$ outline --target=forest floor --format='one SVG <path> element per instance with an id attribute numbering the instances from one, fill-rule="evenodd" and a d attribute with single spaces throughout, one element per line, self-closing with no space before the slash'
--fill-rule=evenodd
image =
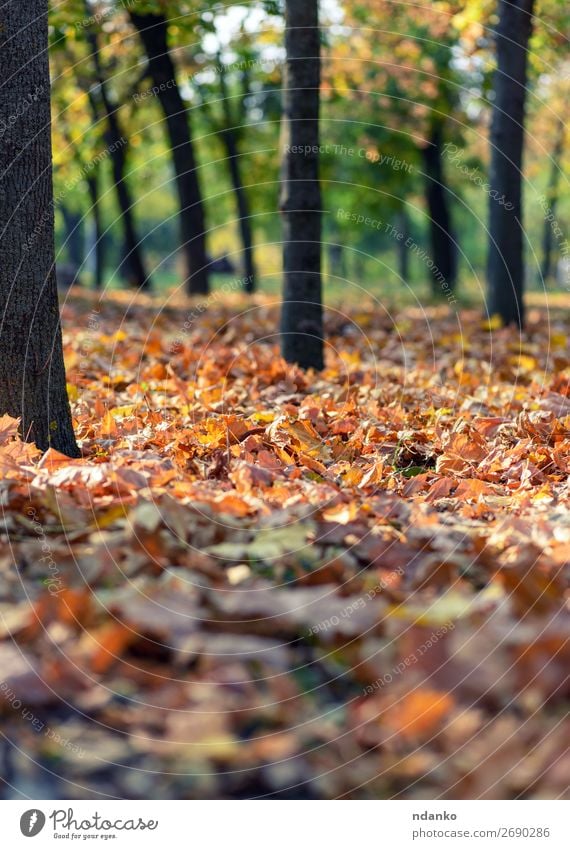
<path id="1" fill-rule="evenodd" d="M 453 313 L 446 307 L 403 310 L 395 316 L 371 304 L 327 312 L 327 370 L 308 375 L 278 358 L 277 306 L 268 299 L 210 298 L 207 305 L 173 305 L 159 312 L 152 300 L 115 292 L 100 304 L 86 295 L 71 297 L 63 310 L 70 396 L 84 459 L 73 461 L 19 442 L 14 419 L 0 418 L 2 541 L 0 565 L 0 765 L 4 798 L 515 798 L 568 798 L 570 625 L 565 604 L 570 553 L 570 317 L 532 307 L 525 336 L 484 321 L 478 311 Z"/>

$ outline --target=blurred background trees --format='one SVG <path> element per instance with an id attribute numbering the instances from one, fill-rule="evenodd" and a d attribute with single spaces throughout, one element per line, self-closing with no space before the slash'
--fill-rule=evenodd
<path id="1" fill-rule="evenodd" d="M 226 7 L 213 3 L 166 0 L 72 0 L 52 7 L 50 36 L 53 80 L 57 262 L 74 267 L 87 285 L 153 285 L 158 292 L 176 286 L 201 294 L 232 276 L 236 288 L 278 293 L 281 285 L 281 218 L 278 208 L 282 146 L 282 83 L 284 68 L 284 2 L 264 2 Z M 327 297 L 333 299 L 358 286 L 384 298 L 441 299 L 485 303 L 489 236 L 489 213 L 506 220 L 510 212 L 492 197 L 501 195 L 491 178 L 490 126 L 496 91 L 498 3 L 494 0 L 400 4 L 381 1 L 320 2 L 322 63 L 320 152 L 319 159 L 323 198 L 323 266 Z M 568 150 L 566 111 L 569 78 L 568 37 L 569 12 L 558 0 L 537 0 L 528 51 L 525 150 L 521 180 L 524 214 L 522 286 L 567 290 Z M 490 312 L 500 309 L 496 301 L 488 302 Z M 363 223 L 367 218 L 382 223 L 373 227 Z"/>

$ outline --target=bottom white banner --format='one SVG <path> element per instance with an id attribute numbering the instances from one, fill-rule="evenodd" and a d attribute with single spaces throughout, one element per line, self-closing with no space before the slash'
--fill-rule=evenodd
<path id="1" fill-rule="evenodd" d="M 267 844 L 273 849 L 320 845 L 330 849 L 343 849 L 365 841 L 370 848 L 447 847 L 534 847 L 538 849 L 566 849 L 570 844 L 568 833 L 569 803 L 565 801 L 429 801 L 326 801 L 313 803 L 305 801 L 95 801 L 0 802 L 0 819 L 3 847 L 31 846 L 35 847 L 99 842 L 119 848 L 152 846 L 185 847 L 196 845 L 250 849 Z"/>

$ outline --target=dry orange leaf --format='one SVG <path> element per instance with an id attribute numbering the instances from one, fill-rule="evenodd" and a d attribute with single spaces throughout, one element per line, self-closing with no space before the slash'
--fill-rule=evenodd
<path id="1" fill-rule="evenodd" d="M 383 720 L 394 732 L 401 735 L 405 738 L 417 740 L 424 740 L 428 738 L 441 728 L 455 706 L 455 701 L 452 695 L 446 692 L 421 687 L 406 695 L 396 704 L 389 708 Z"/>

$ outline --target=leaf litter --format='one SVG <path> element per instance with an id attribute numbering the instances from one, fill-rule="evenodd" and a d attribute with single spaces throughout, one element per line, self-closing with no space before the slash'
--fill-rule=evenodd
<path id="1" fill-rule="evenodd" d="M 1 558 L 0 563 L 0 651 L 3 672 L 0 696 L 6 798 L 94 798 L 108 796 L 130 798 L 548 798 L 568 796 L 569 668 L 568 566 L 570 559 L 570 358 L 567 354 L 570 320 L 533 309 L 524 338 L 481 322 L 475 312 L 453 315 L 442 308 L 406 311 L 391 325 L 384 312 L 336 311 L 327 315 L 327 366 L 321 374 L 305 373 L 281 360 L 276 344 L 277 308 L 268 298 L 210 303 L 190 332 L 180 335 L 188 308 L 174 302 L 161 309 L 148 297 L 115 292 L 100 303 L 86 295 L 70 297 L 63 312 L 69 391 L 82 460 L 70 460 L 52 449 L 44 455 L 18 439 L 16 419 L 0 417 Z M 97 309 L 97 331 L 88 315 Z"/>

